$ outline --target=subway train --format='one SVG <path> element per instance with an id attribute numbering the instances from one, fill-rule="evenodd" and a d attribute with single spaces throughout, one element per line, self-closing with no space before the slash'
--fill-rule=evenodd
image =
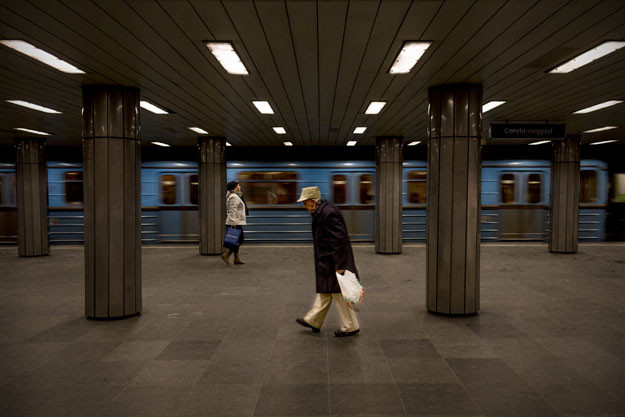
<path id="1" fill-rule="evenodd" d="M 302 187 L 319 185 L 323 197 L 335 203 L 343 212 L 353 242 L 373 242 L 375 235 L 375 162 L 355 160 L 351 161 L 259 162 L 233 161 L 227 162 L 227 179 L 240 181 L 250 210 L 246 232 L 247 242 L 270 243 L 311 242 L 311 217 L 296 201 Z M 481 197 L 481 236 L 483 241 L 547 240 L 549 226 L 550 162 L 545 160 L 487 160 L 482 162 Z M 142 163 L 141 175 L 142 205 L 142 240 L 145 244 L 198 242 L 198 163 L 186 161 L 151 161 Z M 50 244 L 83 244 L 82 180 L 82 163 L 50 161 L 48 165 L 49 234 Z M 616 174 L 610 180 L 606 163 L 599 160 L 581 160 L 580 176 L 579 241 L 602 241 L 606 239 L 606 221 L 608 202 L 625 200 L 625 174 Z M 404 242 L 424 242 L 426 238 L 427 161 L 406 160 L 403 165 L 402 193 L 403 205 L 402 229 Z M 0 243 L 16 243 L 16 223 L 15 166 L 4 162 L 0 167 Z M 618 188 L 609 196 L 610 184 Z"/>

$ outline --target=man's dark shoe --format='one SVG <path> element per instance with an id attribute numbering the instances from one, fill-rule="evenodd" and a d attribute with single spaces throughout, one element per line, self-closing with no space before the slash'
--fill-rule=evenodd
<path id="1" fill-rule="evenodd" d="M 335 337 L 345 337 L 352 336 L 358 334 L 360 330 L 358 329 L 355 330 L 347 332 L 345 332 L 338 330 L 335 331 Z"/>
<path id="2" fill-rule="evenodd" d="M 303 319 L 301 318 L 297 318 L 296 321 L 299 324 L 305 327 L 311 328 L 313 333 L 319 333 L 320 331 L 320 329 L 313 326 L 308 323 Z"/>

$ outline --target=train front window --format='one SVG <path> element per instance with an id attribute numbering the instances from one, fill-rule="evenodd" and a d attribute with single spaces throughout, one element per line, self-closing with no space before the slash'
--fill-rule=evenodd
<path id="1" fill-rule="evenodd" d="M 373 203 L 374 194 L 373 189 L 373 175 L 369 174 L 364 174 L 360 176 L 360 204 L 369 204 Z"/>
<path id="2" fill-rule="evenodd" d="M 332 179 L 333 191 L 333 198 L 335 204 L 345 204 L 346 200 L 346 175 L 334 175 Z"/>
<path id="3" fill-rule="evenodd" d="M 83 172 L 66 172 L 64 178 L 65 176 L 65 197 L 66 203 L 74 205 L 83 203 Z"/>
<path id="4" fill-rule="evenodd" d="M 298 198 L 297 191 L 297 173 L 293 171 L 243 171 L 238 174 L 238 181 L 240 182 L 242 191 L 248 204 L 270 205 L 295 204 Z"/>
<path id="5" fill-rule="evenodd" d="M 597 172 L 593 170 L 581 170 L 580 175 L 580 196 L 579 201 L 582 203 L 590 203 L 598 201 L 597 192 Z"/>
<path id="6" fill-rule="evenodd" d="M 409 203 L 418 204 L 425 204 L 427 197 L 427 171 L 410 171 L 407 177 L 408 199 Z"/>
<path id="7" fill-rule="evenodd" d="M 502 175 L 500 180 L 501 190 L 501 203 L 514 203 L 515 199 L 515 175 L 508 173 Z"/>
<path id="8" fill-rule="evenodd" d="M 541 199 L 542 183 L 542 179 L 540 174 L 529 174 L 528 178 L 527 189 L 528 190 L 527 201 L 532 204 L 540 203 Z"/>
<path id="9" fill-rule="evenodd" d="M 190 175 L 189 178 L 189 183 L 190 203 L 193 205 L 198 205 L 198 175 Z"/>
<path id="10" fill-rule="evenodd" d="M 177 186 L 176 181 L 176 175 L 166 174 L 161 176 L 161 187 L 162 203 L 166 205 L 171 205 L 176 204 L 176 190 Z"/>

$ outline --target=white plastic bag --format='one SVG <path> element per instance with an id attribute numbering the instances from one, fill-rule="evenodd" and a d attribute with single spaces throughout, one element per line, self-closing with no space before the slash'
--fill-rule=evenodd
<path id="1" fill-rule="evenodd" d="M 348 307 L 354 311 L 360 311 L 361 308 L 364 302 L 364 289 L 360 282 L 357 278 L 355 274 L 350 271 L 346 270 L 343 275 L 336 273 L 336 276 L 344 299 Z"/>

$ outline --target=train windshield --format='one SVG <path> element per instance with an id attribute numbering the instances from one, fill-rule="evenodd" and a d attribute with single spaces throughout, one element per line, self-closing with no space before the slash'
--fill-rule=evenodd
<path id="1" fill-rule="evenodd" d="M 65 197 L 66 203 L 74 205 L 83 203 L 83 172 L 65 172 Z"/>
<path id="2" fill-rule="evenodd" d="M 501 186 L 501 203 L 514 203 L 515 199 L 515 178 L 514 174 L 506 173 L 501 176 L 500 184 Z"/>
<path id="3" fill-rule="evenodd" d="M 166 205 L 172 205 L 176 204 L 176 191 L 177 187 L 175 175 L 168 174 L 161 176 L 161 189 L 162 203 Z"/>
<path id="4" fill-rule="evenodd" d="M 410 171 L 407 176 L 408 200 L 409 202 L 415 204 L 425 204 L 427 197 L 427 171 Z"/>
<path id="5" fill-rule="evenodd" d="M 335 204 L 345 204 L 346 200 L 346 193 L 347 195 L 346 188 L 347 181 L 345 175 L 334 175 L 332 179 L 333 195 L 333 199 Z"/>
<path id="6" fill-rule="evenodd" d="M 238 179 L 241 185 L 242 191 L 248 204 L 266 205 L 295 204 L 298 198 L 297 191 L 297 173 L 293 171 L 243 171 L 238 174 Z"/>
<path id="7" fill-rule="evenodd" d="M 542 179 L 540 174 L 529 174 L 527 181 L 527 199 L 528 203 L 532 204 L 541 203 Z"/>
<path id="8" fill-rule="evenodd" d="M 590 203 L 598 201 L 597 194 L 597 172 L 593 170 L 581 170 L 580 175 L 580 197 L 579 201 L 582 203 Z"/>

